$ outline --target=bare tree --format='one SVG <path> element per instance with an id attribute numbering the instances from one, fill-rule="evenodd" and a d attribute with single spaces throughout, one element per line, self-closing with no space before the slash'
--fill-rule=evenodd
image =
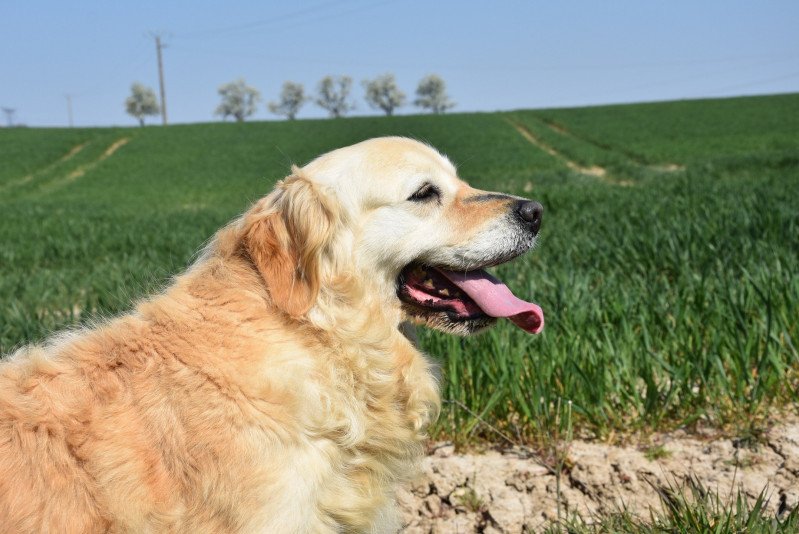
<path id="1" fill-rule="evenodd" d="M 161 111 L 154 90 L 140 83 L 136 82 L 131 85 L 131 95 L 125 100 L 126 112 L 137 119 L 142 128 L 144 125 L 144 118 L 148 115 L 156 115 Z"/>
<path id="2" fill-rule="evenodd" d="M 267 107 L 272 113 L 285 116 L 290 120 L 294 120 L 299 109 L 308 99 L 304 93 L 304 89 L 303 84 L 286 81 L 283 85 L 279 100 L 278 102 L 270 102 Z"/>
<path id="3" fill-rule="evenodd" d="M 320 81 L 318 88 L 318 95 L 316 102 L 319 106 L 327 110 L 332 117 L 340 117 L 355 108 L 355 104 L 348 100 L 352 84 L 352 79 L 348 76 L 327 76 Z"/>
<path id="4" fill-rule="evenodd" d="M 432 74 L 425 77 L 420 81 L 416 91 L 417 97 L 414 102 L 415 105 L 424 109 L 428 109 L 437 114 L 443 113 L 447 110 L 455 106 L 455 103 L 450 100 L 446 92 L 446 85 L 443 79 L 437 75 Z"/>
<path id="5" fill-rule="evenodd" d="M 395 108 L 400 107 L 404 104 L 406 96 L 397 86 L 395 78 L 393 74 L 388 73 L 377 77 L 373 80 L 364 80 L 364 84 L 366 92 L 365 98 L 368 103 L 374 108 L 383 110 L 387 116 L 393 115 Z"/>
<path id="6" fill-rule="evenodd" d="M 230 116 L 234 117 L 237 122 L 242 122 L 246 118 L 254 114 L 257 108 L 257 104 L 261 99 L 259 91 L 253 87 L 247 85 L 243 78 L 237 80 L 221 86 L 217 91 L 223 99 L 214 113 L 222 116 L 223 120 Z"/>

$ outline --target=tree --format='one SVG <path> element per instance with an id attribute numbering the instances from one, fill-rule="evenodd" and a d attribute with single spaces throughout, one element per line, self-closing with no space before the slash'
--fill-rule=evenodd
<path id="1" fill-rule="evenodd" d="M 290 120 L 294 120 L 299 109 L 308 99 L 304 93 L 304 88 L 302 84 L 286 81 L 283 85 L 279 100 L 278 102 L 270 102 L 267 107 L 272 113 L 285 116 Z"/>
<path id="2" fill-rule="evenodd" d="M 131 85 L 131 95 L 125 100 L 126 112 L 137 119 L 142 127 L 144 126 L 144 118 L 148 115 L 157 115 L 160 111 L 160 109 L 157 98 L 153 90 L 140 83 L 136 82 Z"/>
<path id="3" fill-rule="evenodd" d="M 388 73 L 380 76 L 371 81 L 367 80 L 363 81 L 366 91 L 365 100 L 374 108 L 378 108 L 384 111 L 387 116 L 391 116 L 395 108 L 400 107 L 404 104 L 406 95 L 398 88 L 393 74 Z"/>
<path id="4" fill-rule="evenodd" d="M 254 114 L 257 108 L 257 104 L 261 99 L 259 91 L 253 87 L 247 85 L 243 78 L 237 80 L 221 86 L 218 90 L 222 100 L 215 113 L 222 116 L 223 120 L 230 116 L 234 117 L 237 122 L 242 122 L 246 118 Z"/>
<path id="5" fill-rule="evenodd" d="M 449 100 L 449 96 L 446 93 L 446 85 L 443 79 L 437 75 L 433 74 L 423 77 L 418 86 L 416 92 L 417 97 L 413 104 L 424 109 L 428 109 L 437 114 L 443 113 L 447 110 L 455 106 L 455 103 Z"/>
<path id="6" fill-rule="evenodd" d="M 348 76 L 327 76 L 320 81 L 318 88 L 318 95 L 316 102 L 319 106 L 329 111 L 330 115 L 336 118 L 340 117 L 355 108 L 355 104 L 348 100 L 349 95 L 352 83 L 352 79 Z"/>

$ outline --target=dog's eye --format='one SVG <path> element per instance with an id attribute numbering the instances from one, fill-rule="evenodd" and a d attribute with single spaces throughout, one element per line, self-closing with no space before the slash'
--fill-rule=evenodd
<path id="1" fill-rule="evenodd" d="M 426 183 L 408 198 L 409 201 L 419 202 L 423 202 L 435 199 L 436 200 L 440 199 L 441 194 L 439 189 L 432 184 Z"/>

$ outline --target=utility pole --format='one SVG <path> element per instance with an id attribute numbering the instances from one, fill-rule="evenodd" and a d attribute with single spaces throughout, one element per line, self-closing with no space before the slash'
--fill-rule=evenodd
<path id="1" fill-rule="evenodd" d="M 155 40 L 157 55 L 159 76 L 160 96 L 160 105 L 163 125 L 167 125 L 167 115 L 163 69 L 162 54 L 162 48 L 166 47 L 161 43 L 161 33 L 151 33 L 151 36 L 153 36 Z"/>
<path id="2" fill-rule="evenodd" d="M 2 110 L 6 117 L 8 127 L 12 127 L 13 125 L 14 114 L 16 110 L 15 108 L 11 108 L 3 107 Z"/>
<path id="3" fill-rule="evenodd" d="M 70 128 L 73 127 L 73 123 L 72 100 L 72 95 L 68 94 L 63 95 L 65 96 L 67 103 L 68 119 L 68 123 Z"/>

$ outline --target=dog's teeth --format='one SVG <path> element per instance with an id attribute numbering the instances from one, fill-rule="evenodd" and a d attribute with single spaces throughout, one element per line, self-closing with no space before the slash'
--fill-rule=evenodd
<path id="1" fill-rule="evenodd" d="M 445 296 L 450 296 L 450 293 L 448 289 L 446 288 L 444 288 L 439 291 L 440 293 L 441 294 Z"/>
<path id="2" fill-rule="evenodd" d="M 423 284 L 426 288 L 433 289 L 434 289 L 434 284 L 432 280 L 433 279 L 428 279 L 424 281 Z"/>

